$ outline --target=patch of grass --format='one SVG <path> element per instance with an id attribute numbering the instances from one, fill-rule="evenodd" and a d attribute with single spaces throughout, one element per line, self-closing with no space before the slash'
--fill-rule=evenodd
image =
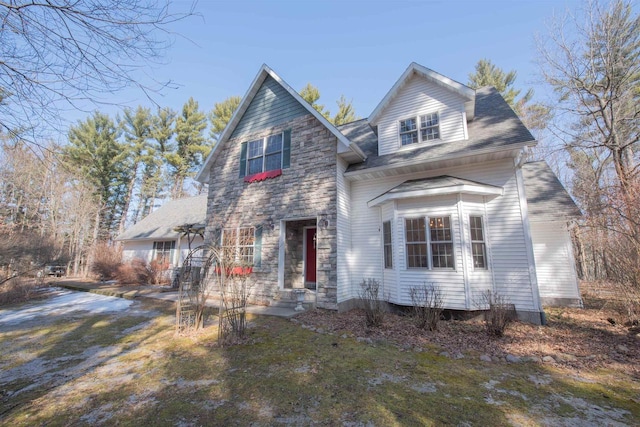
<path id="1" fill-rule="evenodd" d="M 24 362 L 38 358 L 51 362 L 52 370 L 72 367 L 64 356 L 82 354 L 92 348 L 112 349 L 99 362 L 71 375 L 55 377 L 46 385 L 16 394 L 22 388 L 39 382 L 43 376 L 36 375 L 8 384 L 0 384 L 0 424 L 21 425 L 117 424 L 122 425 L 250 425 L 368 424 L 389 426 L 412 425 L 536 425 L 566 417 L 595 423 L 571 402 L 585 402 L 603 409 L 604 417 L 595 421 L 637 424 L 640 420 L 637 398 L 640 386 L 636 380 L 619 372 L 591 369 L 578 380 L 559 367 L 533 363 L 482 363 L 474 353 L 459 360 L 441 356 L 437 347 L 420 352 L 403 350 L 382 340 L 369 343 L 326 333 L 315 333 L 284 319 L 252 316 L 244 344 L 223 348 L 217 345 L 217 325 L 214 321 L 197 336 L 175 337 L 173 310 L 145 303 L 142 308 L 157 310 L 156 318 L 126 314 L 84 317 L 0 333 L 0 362 L 4 363 L 19 355 Z M 9 363 L 2 371 L 7 374 L 22 365 Z M 554 403 L 554 395 L 564 398 Z"/>

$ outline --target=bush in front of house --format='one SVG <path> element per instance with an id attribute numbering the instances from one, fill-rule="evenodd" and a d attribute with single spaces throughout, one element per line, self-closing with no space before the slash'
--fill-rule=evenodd
<path id="1" fill-rule="evenodd" d="M 168 263 L 163 263 L 155 260 L 148 263 L 143 259 L 139 258 L 136 258 L 122 263 L 117 267 L 114 277 L 120 284 L 153 284 L 157 285 L 169 283 L 169 276 L 167 273 L 168 267 Z"/>
<path id="2" fill-rule="evenodd" d="M 485 309 L 484 318 L 485 327 L 487 332 L 490 336 L 502 337 L 507 327 L 515 318 L 515 307 L 509 302 L 508 298 L 495 291 L 487 290 L 481 294 L 477 303 L 481 308 Z"/>
<path id="3" fill-rule="evenodd" d="M 444 303 L 442 293 L 439 287 L 433 284 L 427 285 L 426 283 L 420 286 L 410 288 L 410 293 L 413 309 L 413 316 L 417 327 L 421 329 L 426 329 L 430 331 L 435 331 L 442 316 Z"/>
<path id="4" fill-rule="evenodd" d="M 368 327 L 378 327 L 383 324 L 385 315 L 385 303 L 380 299 L 381 295 L 380 283 L 376 280 L 372 278 L 368 278 L 361 281 L 359 296 L 365 313 L 366 323 Z"/>

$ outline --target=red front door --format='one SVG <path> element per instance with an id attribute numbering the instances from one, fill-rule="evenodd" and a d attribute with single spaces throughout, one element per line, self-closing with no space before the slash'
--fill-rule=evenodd
<path id="1" fill-rule="evenodd" d="M 305 231 L 306 242 L 305 245 L 305 259 L 306 263 L 305 270 L 305 284 L 312 283 L 316 283 L 316 228 L 306 228 Z"/>

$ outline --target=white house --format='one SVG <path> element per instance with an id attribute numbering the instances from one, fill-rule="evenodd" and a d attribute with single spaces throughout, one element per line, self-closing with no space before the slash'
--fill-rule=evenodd
<path id="1" fill-rule="evenodd" d="M 203 244 L 203 233 L 206 214 L 206 195 L 168 201 L 155 211 L 151 213 L 143 219 L 130 227 L 115 239 L 123 243 L 123 259 L 130 260 L 137 258 L 142 259 L 149 263 L 155 259 L 168 264 L 169 269 L 174 269 L 182 264 L 189 252 L 189 247 L 194 248 Z M 184 226 L 189 226 L 190 230 L 187 234 Z"/>
<path id="2" fill-rule="evenodd" d="M 581 304 L 568 230 L 569 221 L 580 213 L 545 163 L 523 164 L 524 152 L 537 142 L 497 91 L 490 87 L 475 90 L 413 62 L 367 118 L 337 127 L 331 124 L 270 68 L 263 64 L 196 179 L 209 184 L 205 241 L 237 247 L 237 257 L 253 264 L 254 298 L 268 305 L 290 299 L 294 289 L 304 289 L 309 302 L 328 309 L 348 309 L 358 301 L 362 279 L 373 278 L 381 284 L 385 301 L 402 306 L 411 305 L 410 289 L 425 284 L 437 286 L 443 294 L 446 309 L 474 311 L 478 295 L 489 288 L 509 299 L 522 319 L 537 323 L 541 321 L 544 303 Z M 144 237 L 147 250 L 152 241 L 177 239 L 163 234 L 163 239 L 129 230 L 120 239 L 130 243 Z"/>

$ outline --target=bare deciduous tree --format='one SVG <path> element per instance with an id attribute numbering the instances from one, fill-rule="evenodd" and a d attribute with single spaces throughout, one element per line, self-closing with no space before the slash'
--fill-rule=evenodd
<path id="1" fill-rule="evenodd" d="M 582 238 L 578 245 L 582 272 L 591 272 L 595 278 L 611 279 L 640 286 L 640 227 L 638 197 L 640 163 L 635 152 L 640 141 L 640 18 L 628 1 L 616 0 L 609 3 L 590 1 L 583 10 L 552 22 L 549 36 L 538 41 L 543 76 L 554 89 L 557 96 L 554 115 L 560 119 L 554 129 L 561 138 L 570 158 L 569 165 L 573 172 L 573 193 L 586 216 L 586 222 L 576 234 Z"/>
<path id="2" fill-rule="evenodd" d="M 39 127 L 44 123 L 54 128 L 59 128 L 66 109 L 80 107 L 87 101 L 95 103 L 105 102 L 104 96 L 134 85 L 147 94 L 169 83 L 147 85 L 140 82 L 139 71 L 158 61 L 163 50 L 171 44 L 169 25 L 192 14 L 192 10 L 182 13 L 171 12 L 169 0 L 92 0 L 80 1 L 66 0 L 32 1 L 10 0 L 0 2 L 0 131 L 13 137 L 28 129 Z"/>

